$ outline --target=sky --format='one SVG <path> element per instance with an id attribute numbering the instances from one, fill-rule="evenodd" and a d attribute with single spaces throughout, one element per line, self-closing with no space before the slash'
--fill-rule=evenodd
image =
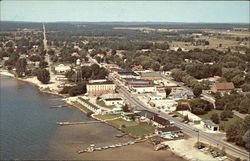
<path id="1" fill-rule="evenodd" d="M 34 1 L 30 0 L 20 0 L 16 1 L 12 0 L 4 0 L 0 2 L 1 21 L 21 21 L 44 22 L 67 21 L 97 22 L 104 21 L 128 21 L 133 22 L 138 21 L 176 22 L 204 22 L 227 23 L 249 23 L 249 1 L 204 1 L 203 2 L 199 1 L 74 1 L 66 0 L 62 1 L 56 0 L 51 1 L 47 0 Z"/>

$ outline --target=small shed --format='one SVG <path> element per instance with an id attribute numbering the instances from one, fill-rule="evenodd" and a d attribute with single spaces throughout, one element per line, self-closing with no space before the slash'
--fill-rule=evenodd
<path id="1" fill-rule="evenodd" d="M 219 131 L 219 125 L 218 125 L 214 123 L 210 120 L 202 120 L 201 123 L 202 126 L 203 124 L 203 127 L 207 128 L 213 131 Z"/>

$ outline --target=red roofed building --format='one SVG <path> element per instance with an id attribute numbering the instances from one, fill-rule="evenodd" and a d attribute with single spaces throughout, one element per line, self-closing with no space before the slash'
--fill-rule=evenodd
<path id="1" fill-rule="evenodd" d="M 215 82 L 211 88 L 211 91 L 215 93 L 220 92 L 224 93 L 225 92 L 229 92 L 235 89 L 234 84 L 231 82 L 225 82 L 221 83 L 217 82 L 216 84 Z"/>

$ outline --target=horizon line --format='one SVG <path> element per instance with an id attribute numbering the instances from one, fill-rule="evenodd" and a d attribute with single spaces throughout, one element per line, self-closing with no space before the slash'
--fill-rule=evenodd
<path id="1" fill-rule="evenodd" d="M 70 23 L 78 23 L 76 22 L 81 23 L 180 23 L 178 24 L 182 23 L 182 24 L 184 23 L 189 24 L 187 23 L 199 24 L 203 24 L 201 23 L 206 24 L 204 23 L 211 24 L 238 24 L 236 23 L 241 24 L 250 24 L 249 22 L 179 22 L 181 21 L 177 22 L 163 21 L 142 21 L 144 20 L 140 21 L 141 20 L 137 21 L 60 21 L 62 20 L 56 21 L 30 21 L 14 20 L 1 20 L 0 22 L 17 22 L 34 23 L 61 23 L 65 22 Z"/>

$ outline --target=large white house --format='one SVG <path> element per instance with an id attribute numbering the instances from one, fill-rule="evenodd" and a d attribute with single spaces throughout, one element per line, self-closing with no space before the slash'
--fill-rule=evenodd
<path id="1" fill-rule="evenodd" d="M 66 72 L 71 70 L 71 67 L 69 66 L 63 65 L 65 64 L 61 64 L 57 66 L 55 66 L 55 69 L 56 73 L 66 73 Z"/>

